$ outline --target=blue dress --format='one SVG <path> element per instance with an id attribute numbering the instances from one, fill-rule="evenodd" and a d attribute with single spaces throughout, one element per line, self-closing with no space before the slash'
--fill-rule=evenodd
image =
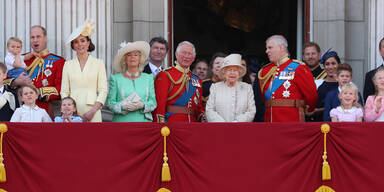
<path id="1" fill-rule="evenodd" d="M 318 101 L 316 107 L 317 108 L 323 108 L 325 105 L 325 100 L 327 93 L 338 88 L 338 82 L 328 82 L 324 81 L 318 88 L 317 90 L 318 96 Z M 323 118 L 323 111 L 322 113 L 318 113 L 314 118 L 314 121 L 320 122 L 324 121 Z"/>
<path id="2" fill-rule="evenodd" d="M 83 122 L 82 118 L 78 116 L 71 116 L 72 123 L 73 122 Z M 67 120 L 63 121 L 63 117 L 61 116 L 56 116 L 54 120 L 54 122 L 70 122 Z"/>

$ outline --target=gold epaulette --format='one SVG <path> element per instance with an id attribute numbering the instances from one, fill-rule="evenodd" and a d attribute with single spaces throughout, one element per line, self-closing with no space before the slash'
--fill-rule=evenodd
<path id="1" fill-rule="evenodd" d="M 322 79 L 324 79 L 327 75 L 327 74 L 324 69 L 316 78 L 315 76 L 315 80 Z"/>
<path id="2" fill-rule="evenodd" d="M 206 79 L 202 80 L 202 83 L 212 80 L 210 79 Z"/>
<path id="3" fill-rule="evenodd" d="M 5 85 L 9 87 L 10 87 L 11 84 L 14 79 L 13 78 L 11 79 L 6 79 L 3 81 L 3 85 Z"/>
<path id="4" fill-rule="evenodd" d="M 305 63 L 299 60 L 292 59 L 294 60 L 292 61 L 298 63 L 302 65 L 307 65 Z"/>
<path id="5" fill-rule="evenodd" d="M 47 96 L 49 97 L 51 95 L 59 95 L 59 94 L 56 88 L 54 87 L 42 87 L 40 88 L 41 96 L 42 97 Z"/>
<path id="6" fill-rule="evenodd" d="M 277 69 L 277 67 L 275 66 L 271 68 L 268 72 L 268 73 L 263 76 L 262 77 L 262 72 L 264 68 L 271 64 L 272 63 L 270 63 L 266 65 L 261 68 L 258 73 L 258 77 L 260 82 L 260 87 L 262 94 L 264 90 L 264 88 L 265 86 L 268 81 L 274 76 Z"/>

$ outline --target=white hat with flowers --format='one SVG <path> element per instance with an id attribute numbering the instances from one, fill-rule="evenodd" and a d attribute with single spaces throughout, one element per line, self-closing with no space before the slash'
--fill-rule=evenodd
<path id="1" fill-rule="evenodd" d="M 126 66 L 125 59 L 125 55 L 130 52 L 135 51 L 139 51 L 141 55 L 141 57 L 139 65 L 139 69 L 142 70 L 145 64 L 146 59 L 149 55 L 150 50 L 150 46 L 147 42 L 143 41 L 128 42 L 128 43 L 124 41 L 120 45 L 121 48 L 118 51 L 114 59 L 114 65 L 113 65 L 115 72 L 122 72 L 123 70 Z"/>
<path id="2" fill-rule="evenodd" d="M 75 29 L 68 38 L 66 42 L 66 45 L 70 44 L 71 42 L 79 36 L 81 35 L 91 37 L 95 32 L 95 23 L 92 21 L 88 19 L 87 19 L 84 24 Z"/>

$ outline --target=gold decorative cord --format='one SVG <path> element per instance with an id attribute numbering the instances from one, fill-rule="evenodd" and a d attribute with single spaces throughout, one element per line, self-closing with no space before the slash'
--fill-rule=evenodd
<path id="1" fill-rule="evenodd" d="M 321 125 L 321 131 L 324 135 L 324 150 L 322 158 L 323 159 L 322 172 L 322 179 L 323 181 L 327 180 L 331 180 L 331 175 L 330 166 L 328 162 L 327 161 L 326 141 L 326 134 L 330 132 L 330 128 L 329 124 L 325 124 L 327 123 Z M 320 186 L 315 192 L 335 192 L 333 189 L 328 186 L 324 185 Z"/>
<path id="2" fill-rule="evenodd" d="M 259 70 L 258 74 L 258 78 L 259 78 L 261 84 L 260 89 L 263 95 L 264 89 L 264 88 L 266 84 L 268 81 L 269 80 L 274 76 L 277 69 L 277 67 L 275 66 L 271 68 L 268 73 L 264 76 L 262 76 L 262 70 L 263 69 Z"/>
<path id="3" fill-rule="evenodd" d="M 31 76 L 35 70 L 38 65 L 39 67 L 39 71 L 36 77 L 38 78 L 38 77 L 40 73 L 41 72 L 42 72 L 41 66 L 45 65 L 44 64 L 44 60 L 40 57 L 36 57 L 32 63 L 32 64 L 27 67 L 26 70 L 27 71 L 29 71 L 28 74 L 29 72 L 28 76 L 31 77 Z"/>
<path id="4" fill-rule="evenodd" d="M 1 134 L 0 139 L 0 182 L 4 183 L 5 181 L 6 183 L 6 173 L 5 166 L 3 162 L 4 161 L 3 154 L 3 138 L 5 131 L 6 133 L 8 129 L 6 124 L 2 123 L 0 125 L 0 130 Z"/>
<path id="5" fill-rule="evenodd" d="M 172 96 L 168 97 L 167 101 L 169 101 L 176 97 L 182 90 L 186 82 L 189 81 L 189 77 L 188 74 L 184 73 L 178 81 L 176 82 L 166 70 L 165 72 L 174 85 L 180 84 L 181 83 L 180 87 L 179 88 Z"/>
<path id="6" fill-rule="evenodd" d="M 167 163 L 168 159 L 166 151 L 166 137 L 169 136 L 170 132 L 170 129 L 166 126 L 164 126 L 161 130 L 161 134 L 164 138 L 164 149 L 163 158 L 164 162 L 162 166 L 162 182 L 167 182 L 171 181 L 171 178 L 169 164 Z"/>

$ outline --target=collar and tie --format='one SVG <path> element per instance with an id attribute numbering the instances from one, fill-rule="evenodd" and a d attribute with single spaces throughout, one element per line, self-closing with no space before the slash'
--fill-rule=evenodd
<path id="1" fill-rule="evenodd" d="M 154 76 L 155 76 L 161 71 L 161 67 L 157 68 L 154 72 Z"/>

